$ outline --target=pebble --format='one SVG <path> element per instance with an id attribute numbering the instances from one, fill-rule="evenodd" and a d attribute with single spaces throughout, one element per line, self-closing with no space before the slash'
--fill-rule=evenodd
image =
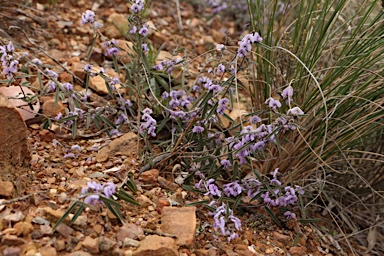
<path id="1" fill-rule="evenodd" d="M 49 221 L 41 217 L 36 217 L 31 221 L 34 223 L 42 225 L 49 225 L 50 223 Z"/>
<path id="2" fill-rule="evenodd" d="M 6 256 L 19 256 L 21 253 L 21 248 L 17 247 L 7 247 L 9 248 L 5 248 L 3 252 L 3 255 Z"/>

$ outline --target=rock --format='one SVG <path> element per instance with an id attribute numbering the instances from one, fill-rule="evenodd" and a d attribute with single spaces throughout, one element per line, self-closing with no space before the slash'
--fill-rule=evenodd
<path id="1" fill-rule="evenodd" d="M 59 101 L 56 106 L 55 101 L 55 100 L 56 99 L 52 98 L 45 101 L 42 107 L 42 113 L 47 116 L 52 118 L 56 117 L 59 113 L 62 113 L 63 117 L 65 114 L 65 108 L 64 104 L 60 101 Z"/>
<path id="2" fill-rule="evenodd" d="M 8 177 L 10 174 L 17 175 L 15 172 L 15 167 L 28 167 L 31 159 L 30 152 L 28 145 L 28 130 L 19 112 L 14 107 L 10 101 L 0 92 L 0 178 Z M 12 171 L 8 169 L 12 167 Z"/>
<path id="3" fill-rule="evenodd" d="M 38 216 L 36 217 L 31 221 L 34 223 L 42 225 L 49 225 L 50 223 L 49 221 L 41 217 Z"/>
<path id="4" fill-rule="evenodd" d="M 90 77 L 89 83 L 89 87 L 99 94 L 104 95 L 105 95 L 109 94 L 108 90 L 106 86 L 104 78 L 103 78 L 100 76 L 93 76 L 95 77 Z M 119 77 L 119 76 L 116 72 L 111 69 L 106 68 L 105 70 L 107 74 L 110 78 Z M 96 66 L 94 66 L 92 70 L 92 72 L 100 72 L 101 68 Z"/>
<path id="5" fill-rule="evenodd" d="M 146 236 L 144 240 L 140 242 L 140 245 L 136 251 L 134 251 L 133 256 L 150 256 L 154 255 L 159 256 L 177 256 L 178 254 L 177 248 L 175 240 L 169 237 L 165 237 L 154 235 L 148 235 L 150 236 Z"/>
<path id="6" fill-rule="evenodd" d="M 71 252 L 73 253 L 66 254 L 66 256 L 91 256 L 93 255 L 87 252 L 81 251 L 77 251 L 75 252 Z"/>
<path id="7" fill-rule="evenodd" d="M 276 231 L 273 232 L 273 237 L 278 241 L 285 245 L 289 245 L 287 244 L 291 241 L 291 237 L 286 235 L 281 234 Z"/>
<path id="8" fill-rule="evenodd" d="M 161 209 L 165 207 L 166 206 L 170 206 L 170 201 L 166 198 L 159 198 L 156 202 L 156 206 Z"/>
<path id="9" fill-rule="evenodd" d="M 117 243 L 114 241 L 108 238 L 104 237 L 100 237 L 98 238 L 97 238 L 99 245 L 99 250 L 102 252 L 110 252 L 114 248 Z"/>
<path id="10" fill-rule="evenodd" d="M 166 60 L 168 61 L 174 59 L 173 55 L 167 51 L 161 50 L 157 56 L 156 61 L 156 63 L 160 63 L 162 60 Z"/>
<path id="11" fill-rule="evenodd" d="M 61 251 L 65 249 L 65 241 L 60 239 L 56 239 L 53 244 L 54 247 L 57 251 Z"/>
<path id="12" fill-rule="evenodd" d="M 82 244 L 85 249 L 90 252 L 90 253 L 95 254 L 99 252 L 99 243 L 97 239 L 94 239 L 88 236 L 84 239 L 84 240 Z"/>
<path id="13" fill-rule="evenodd" d="M 134 224 L 129 223 L 125 223 L 122 227 L 121 226 L 117 232 L 116 237 L 118 241 L 123 242 L 125 238 L 138 239 L 139 239 L 139 237 L 144 235 L 144 232 L 142 228 Z"/>
<path id="14" fill-rule="evenodd" d="M 140 242 L 138 241 L 127 237 L 127 238 L 124 239 L 123 246 L 126 247 L 138 247 L 140 246 Z"/>
<path id="15" fill-rule="evenodd" d="M 72 236 L 70 236 L 70 237 L 66 239 L 65 250 L 69 252 L 81 250 L 81 246 L 80 239 L 76 237 Z"/>
<path id="16" fill-rule="evenodd" d="M 36 230 L 31 233 L 31 237 L 33 240 L 40 239 L 42 236 L 43 238 L 43 235 L 40 231 Z"/>
<path id="17" fill-rule="evenodd" d="M 70 74 L 66 72 L 63 72 L 59 74 L 59 79 L 58 79 L 59 81 L 64 83 L 66 82 L 71 83 L 73 82 L 73 78 L 72 74 Z"/>
<path id="18" fill-rule="evenodd" d="M 21 248 L 17 247 L 9 247 L 5 249 L 4 248 L 3 255 L 6 256 L 17 256 L 21 255 Z"/>
<path id="19" fill-rule="evenodd" d="M 160 176 L 158 178 L 158 182 L 160 186 L 161 187 L 165 189 L 167 189 L 174 192 L 179 188 L 179 185 L 173 182 L 171 182 Z M 143 172 L 142 176 L 144 174 Z"/>
<path id="20" fill-rule="evenodd" d="M 106 154 L 110 157 L 114 156 L 116 152 L 122 152 L 123 155 L 130 156 L 137 155 L 137 134 L 133 133 L 134 132 L 129 132 L 120 137 L 115 139 L 110 143 L 106 146 L 101 149 L 98 155 Z"/>
<path id="21" fill-rule="evenodd" d="M 0 179 L 0 195 L 6 197 L 11 197 L 14 191 L 14 186 L 12 182 L 6 181 L 1 181 Z M 1 134 L 0 136 L 1 138 Z"/>
<path id="22" fill-rule="evenodd" d="M 40 229 L 43 235 L 48 235 L 52 234 L 53 230 L 51 226 L 47 225 L 42 225 L 41 224 Z"/>
<path id="23" fill-rule="evenodd" d="M 98 234 L 100 234 L 102 232 L 103 228 L 103 226 L 99 224 L 96 224 L 93 228 L 94 231 Z"/>
<path id="24" fill-rule="evenodd" d="M 293 256 L 303 256 L 307 255 L 307 249 L 305 247 L 295 246 L 296 247 L 292 247 L 289 249 L 289 253 Z"/>
<path id="25" fill-rule="evenodd" d="M 53 138 L 54 140 L 54 135 L 51 131 L 47 130 L 42 130 L 38 132 L 40 133 L 39 134 L 40 140 L 48 143 L 52 142 Z"/>
<path id="26" fill-rule="evenodd" d="M 50 246 L 45 246 L 39 249 L 41 256 L 56 256 L 57 254 L 57 252 L 55 248 Z"/>
<path id="27" fill-rule="evenodd" d="M 126 15 L 117 13 L 112 13 L 107 19 L 108 25 L 107 23 L 106 28 L 107 36 L 113 37 L 124 36 L 127 31 L 129 27 L 129 24 Z"/>
<path id="28" fill-rule="evenodd" d="M 4 235 L 1 240 L 1 245 L 16 246 L 22 245 L 27 243 L 26 242 L 24 239 L 23 239 L 16 237 L 18 236 L 12 235 Z"/>
<path id="29" fill-rule="evenodd" d="M 159 170 L 157 169 L 152 169 L 142 173 L 139 179 L 140 180 L 141 180 L 146 184 L 156 184 L 159 176 Z"/>
<path id="30" fill-rule="evenodd" d="M 106 162 L 109 158 L 109 157 L 108 153 L 104 152 L 102 153 L 98 153 L 100 154 L 96 155 L 96 161 L 99 163 Z"/>
<path id="31" fill-rule="evenodd" d="M 196 230 L 196 207 L 164 207 L 162 211 L 161 226 L 161 230 L 164 232 L 176 235 L 177 237 L 176 243 L 180 246 L 183 245 L 190 245 L 193 243 Z"/>
<path id="32" fill-rule="evenodd" d="M 36 96 L 34 92 L 28 88 L 27 87 L 23 87 L 22 91 L 19 86 L 10 86 L 8 87 L 0 87 L 0 93 L 2 93 L 16 109 L 21 115 L 24 121 L 27 120 L 34 118 L 39 111 L 40 109 L 40 103 L 37 99 L 35 102 L 32 102 L 32 110 L 31 108 L 23 99 L 25 94 L 26 96 L 31 97 Z M 1 98 L 0 101 L 0 105 L 2 105 L 1 102 Z M 24 90 L 24 94 L 23 93 Z"/>
<path id="33" fill-rule="evenodd" d="M 129 55 L 134 53 L 132 49 L 133 49 L 133 43 L 129 41 L 123 40 L 116 40 L 118 43 L 117 47 L 121 48 L 121 50 L 117 55 L 118 58 L 124 63 L 130 62 L 131 58 Z"/>
<path id="34" fill-rule="evenodd" d="M 85 72 L 84 68 L 87 63 L 85 62 L 73 62 L 71 68 L 71 70 L 75 76 L 79 77 L 82 80 L 84 80 L 86 76 L 86 72 Z"/>
<path id="35" fill-rule="evenodd" d="M 56 230 L 59 234 L 65 238 L 67 238 L 72 234 L 74 230 L 70 227 L 63 223 L 61 223 L 56 229 Z"/>
<path id="36" fill-rule="evenodd" d="M 20 236 L 22 234 L 24 236 L 26 236 L 31 233 L 34 229 L 33 225 L 31 223 L 27 222 L 19 222 L 15 224 L 14 227 L 17 231 L 17 234 L 15 235 Z"/>
<path id="37" fill-rule="evenodd" d="M 7 210 L 2 213 L 2 215 L 4 214 L 6 215 L 1 217 L 6 221 L 13 222 L 18 222 L 22 220 L 25 216 L 23 215 L 21 211 L 17 211 L 14 213 L 10 214 L 10 210 L 7 209 Z"/>

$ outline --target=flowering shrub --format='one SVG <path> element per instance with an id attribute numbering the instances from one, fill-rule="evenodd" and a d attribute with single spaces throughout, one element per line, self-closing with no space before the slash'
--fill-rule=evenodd
<path id="1" fill-rule="evenodd" d="M 65 116 L 60 113 L 52 120 L 47 120 L 46 127 L 53 121 L 72 128 L 74 137 L 79 124 L 89 127 L 92 120 L 99 129 L 105 128 L 110 135 L 119 134 L 121 126 L 126 125 L 139 133 L 148 142 L 149 136 L 155 138 L 157 133 L 167 127 L 173 127 L 173 140 L 189 142 L 192 150 L 207 151 L 192 161 L 196 161 L 200 157 L 210 157 L 207 162 L 210 167 L 209 171 L 203 169 L 192 171 L 191 174 L 196 173 L 200 179 L 196 185 L 207 196 L 213 197 L 209 206 L 216 209 L 211 213 L 214 218 L 214 229 L 230 239 L 237 237 L 235 230 L 241 230 L 241 222 L 234 214 L 234 207 L 223 198 L 236 198 L 246 194 L 253 197 L 260 193 L 265 206 L 287 206 L 296 203 L 297 199 L 296 193 L 298 188 L 285 187 L 285 195 L 281 190 L 281 183 L 275 178 L 266 184 L 264 180 L 253 179 L 243 180 L 236 174 L 222 188 L 214 184 L 222 169 L 228 174 L 243 165 L 248 165 L 250 157 L 255 157 L 270 144 L 277 143 L 279 135 L 296 129 L 293 118 L 304 114 L 299 107 L 289 108 L 287 115 L 276 112 L 283 106 L 278 100 L 271 97 L 264 102 L 269 108 L 247 117 L 250 124 L 240 123 L 240 133 L 228 137 L 213 128 L 220 127 L 220 118 L 226 118 L 235 124 L 226 113 L 233 108 L 233 96 L 236 88 L 237 72 L 235 65 L 240 70 L 245 60 L 256 46 L 262 42 L 262 37 L 256 32 L 246 34 L 238 43 L 236 59 L 243 59 L 238 66 L 232 61 L 220 61 L 205 73 L 199 76 L 191 87 L 171 88 L 163 78 L 172 76 L 174 69 L 183 65 L 183 59 L 178 57 L 155 64 L 150 58 L 151 47 L 147 37 L 150 28 L 146 24 L 141 14 L 145 6 L 145 0 L 132 1 L 129 33 L 126 35 L 137 45 L 133 49 L 137 57 L 133 59 L 132 65 L 125 63 L 128 80 L 122 81 L 117 77 L 109 77 L 103 67 L 96 71 L 91 63 L 85 65 L 84 70 L 89 77 L 99 76 L 104 79 L 111 97 L 116 99 L 115 105 L 93 108 L 87 105 L 89 94 L 86 89 L 84 93 L 74 92 L 74 85 L 68 82 L 62 83 L 58 82 L 58 74 L 50 69 L 38 70 L 50 80 L 46 85 L 47 91 L 54 91 L 58 96 L 70 98 L 76 106 L 68 110 Z M 79 201 L 69 209 L 68 213 L 78 205 L 77 214 L 87 205 L 105 205 L 121 220 L 120 206 L 113 201 L 119 197 L 135 203 L 127 194 L 117 189 L 116 185 L 110 182 L 102 184 L 90 181 L 80 194 L 84 199 L 84 205 Z M 122 51 L 117 40 L 106 38 L 100 31 L 102 24 L 96 21 L 96 14 L 88 9 L 81 17 L 81 25 L 91 26 L 96 38 L 101 37 L 105 56 L 113 59 L 115 70 L 120 73 L 118 54 Z M 10 78 L 17 72 L 17 64 L 11 56 L 14 50 L 12 43 L 1 48 L 3 66 L 6 66 L 3 73 Z M 129 87 L 139 95 L 135 100 L 138 106 L 134 107 L 132 101 L 123 97 L 119 91 L 121 87 Z M 282 96 L 290 107 L 293 102 L 293 88 L 290 86 L 283 91 Z M 82 149 L 75 144 L 66 154 L 64 158 L 78 157 Z M 140 99 L 141 92 L 147 93 L 147 99 L 155 98 L 158 104 L 154 105 L 149 101 Z M 276 113 L 275 120 L 265 124 L 266 119 L 259 116 Z M 228 54 L 226 45 L 217 45 L 218 54 Z M 31 61 L 38 67 L 43 64 L 38 60 Z M 131 122 L 138 117 L 141 122 L 135 125 Z M 86 110 L 79 106 L 87 106 Z M 147 81 L 148 87 L 143 86 Z M 215 169 L 216 164 L 221 167 Z M 288 216 L 293 218 L 294 214 Z"/>

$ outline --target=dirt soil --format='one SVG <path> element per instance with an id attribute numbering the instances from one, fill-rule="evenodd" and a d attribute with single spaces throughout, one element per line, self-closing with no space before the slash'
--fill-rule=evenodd
<path id="1" fill-rule="evenodd" d="M 8 255 L 167 255 L 165 254 L 135 254 L 138 245 L 149 235 L 164 236 L 161 232 L 163 208 L 171 204 L 175 207 L 183 207 L 188 203 L 204 199 L 202 195 L 185 191 L 173 182 L 172 175 L 165 176 L 160 167 L 154 166 L 160 170 L 160 174 L 153 170 L 139 179 L 137 173 L 144 164 L 138 156 L 135 145 L 127 152 L 115 152 L 114 155 L 100 156 L 100 150 L 112 141 L 120 139 L 116 137 L 110 138 L 104 134 L 74 139 L 42 129 L 41 120 L 29 123 L 29 144 L 32 150 L 31 168 L 27 171 L 25 184 L 16 184 L 13 198 L 5 198 L 0 200 L 0 254 Z M 60 68 L 57 64 L 68 67 L 85 59 L 92 37 L 92 29 L 80 26 L 80 15 L 88 9 L 94 10 L 97 18 L 105 24 L 105 32 L 117 39 L 124 39 L 113 26 L 108 26 L 108 18 L 116 14 L 126 14 L 130 11 L 126 2 L 121 0 L 109 1 L 60 0 L 54 5 L 47 4 L 42 1 L 15 3 L 0 0 L 0 35 L 2 42 L 13 41 L 18 51 L 28 51 L 31 56 L 38 57 L 44 62 Z M 196 210 L 196 230 L 194 239 L 190 244 L 177 247 L 179 255 L 341 255 L 340 251 L 320 238 L 316 230 L 308 224 L 298 223 L 294 220 L 284 221 L 282 227 L 277 227 L 265 211 L 256 204 L 244 209 L 240 218 L 243 223 L 240 237 L 229 242 L 214 231 L 212 227 L 213 221 L 206 208 L 198 206 Z M 204 60 L 203 53 L 214 48 L 219 42 L 235 45 L 239 35 L 235 22 L 218 16 L 208 20 L 204 14 L 185 2 L 180 2 L 180 18 L 177 14 L 175 1 L 160 0 L 154 2 L 149 15 L 149 19 L 156 31 L 149 37 L 155 47 L 159 47 L 164 44 L 163 50 L 173 55 L 183 55 L 198 62 Z M 120 241 L 116 234 L 125 230 L 115 216 L 104 207 L 100 207 L 95 210 L 87 208 L 73 225 L 63 225 L 60 230 L 52 232 L 52 228 L 58 219 L 78 197 L 82 188 L 90 181 L 122 183 L 130 170 L 133 174 L 139 190 L 135 197 L 142 206 L 133 206 L 122 202 L 122 212 L 126 222 L 143 229 L 145 235 L 136 237 L 131 241 Z M 97 44 L 89 62 L 103 65 L 109 62 L 103 55 L 100 44 Z M 73 145 L 79 145 L 82 149 L 75 158 L 63 158 Z M 55 147 L 52 142 L 54 138 L 60 143 Z M 194 223 L 192 217 L 185 222 Z M 101 241 L 109 245 L 105 247 L 101 246 Z M 37 79 L 32 77 L 29 82 L 33 83 Z M 293 242 L 299 233 L 299 239 Z"/>

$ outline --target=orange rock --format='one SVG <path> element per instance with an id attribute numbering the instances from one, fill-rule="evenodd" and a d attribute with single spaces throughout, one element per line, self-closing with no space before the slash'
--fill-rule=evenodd
<path id="1" fill-rule="evenodd" d="M 28 144 L 28 131 L 26 126 L 20 114 L 14 107 L 8 99 L 4 95 L 0 93 L 0 165 L 9 165 L 15 167 L 29 166 L 29 162 L 31 158 L 29 149 Z M 3 171 L 7 171 L 4 168 Z"/>
<path id="2" fill-rule="evenodd" d="M 196 229 L 196 207 L 164 207 L 162 212 L 162 216 L 161 220 L 162 220 L 161 230 L 167 233 L 174 234 L 178 237 L 176 241 L 177 245 L 190 245 L 193 243 Z"/>
<path id="3" fill-rule="evenodd" d="M 163 237 L 155 235 L 148 235 L 150 236 L 146 236 L 144 240 L 140 242 L 140 245 L 137 250 L 133 252 L 133 256 L 150 256 L 154 255 L 159 256 L 175 256 L 179 255 L 178 253 L 176 244 L 174 239 L 169 237 Z"/>

